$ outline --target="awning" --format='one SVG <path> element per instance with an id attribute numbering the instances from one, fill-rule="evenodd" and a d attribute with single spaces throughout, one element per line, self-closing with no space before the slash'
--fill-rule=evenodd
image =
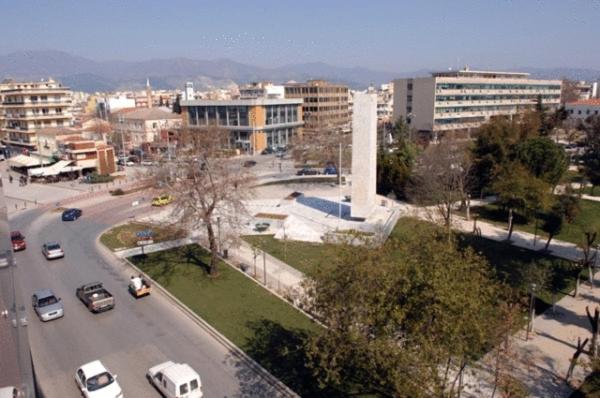
<path id="1" fill-rule="evenodd" d="M 39 158 L 37 158 L 25 155 L 19 154 L 19 155 L 12 157 L 8 159 L 9 165 L 16 167 L 33 167 L 51 164 L 52 163 L 50 160 Z"/>
<path id="2" fill-rule="evenodd" d="M 53 176 L 57 175 L 61 173 L 81 170 L 81 167 L 74 166 L 70 166 L 73 161 L 71 160 L 62 160 L 55 163 L 48 167 L 44 167 L 32 169 L 28 170 L 29 176 L 41 177 L 46 176 Z"/>

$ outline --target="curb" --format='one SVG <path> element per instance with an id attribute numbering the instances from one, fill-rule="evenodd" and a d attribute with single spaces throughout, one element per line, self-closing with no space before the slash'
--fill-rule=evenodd
<path id="1" fill-rule="evenodd" d="M 118 261 L 120 261 L 132 268 L 138 273 L 149 279 L 154 286 L 168 299 L 178 307 L 186 315 L 199 326 L 207 332 L 230 351 L 231 354 L 241 361 L 258 374 L 283 397 L 290 397 L 299 398 L 299 396 L 238 347 L 173 295 L 165 288 L 128 260 L 124 258 L 117 257 L 99 242 L 99 237 L 101 233 L 96 240 L 97 246 L 109 252 Z"/>

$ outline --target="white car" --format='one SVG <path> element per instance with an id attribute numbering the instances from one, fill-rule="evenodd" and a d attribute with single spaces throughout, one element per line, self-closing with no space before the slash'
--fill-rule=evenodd
<path id="1" fill-rule="evenodd" d="M 201 390 L 201 382 L 200 377 L 197 372 L 192 369 L 189 365 L 176 363 L 170 361 L 166 361 L 149 369 L 147 376 L 150 381 L 161 393 L 164 397 L 171 398 L 200 398 L 204 396 Z"/>
<path id="2" fill-rule="evenodd" d="M 19 393 L 16 387 L 10 386 L 8 387 L 4 387 L 0 388 L 0 398 L 19 398 Z"/>
<path id="3" fill-rule="evenodd" d="M 116 380 L 117 376 L 110 373 L 99 360 L 96 360 L 81 366 L 75 373 L 75 380 L 84 397 L 89 398 L 122 398 L 123 394 L 120 386 Z"/>
<path id="4" fill-rule="evenodd" d="M 49 260 L 60 258 L 64 257 L 64 251 L 61 247 L 60 244 L 53 242 L 49 242 L 51 243 L 45 243 L 42 247 L 42 252 L 48 261 Z"/>

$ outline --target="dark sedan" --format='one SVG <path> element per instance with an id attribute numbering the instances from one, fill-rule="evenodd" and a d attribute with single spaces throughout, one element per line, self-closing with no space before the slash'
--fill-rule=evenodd
<path id="1" fill-rule="evenodd" d="M 316 169 L 310 168 L 305 167 L 297 171 L 296 175 L 301 176 L 314 175 L 318 175 L 319 173 L 320 172 Z"/>
<path id="2" fill-rule="evenodd" d="M 65 210 L 62 214 L 62 221 L 74 221 L 79 218 L 82 214 L 82 210 L 80 209 L 74 208 L 73 208 Z"/>

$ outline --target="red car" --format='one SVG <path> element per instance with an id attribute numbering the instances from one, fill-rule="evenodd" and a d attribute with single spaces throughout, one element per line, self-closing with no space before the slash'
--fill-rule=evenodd
<path id="1" fill-rule="evenodd" d="M 11 232 L 11 238 L 13 251 L 19 251 L 24 250 L 26 249 L 26 245 L 25 238 L 19 231 L 15 231 Z"/>

